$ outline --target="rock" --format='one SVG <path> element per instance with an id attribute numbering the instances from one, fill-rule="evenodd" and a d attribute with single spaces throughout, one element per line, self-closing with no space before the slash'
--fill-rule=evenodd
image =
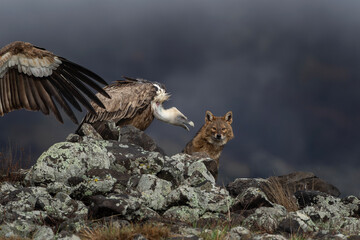
<path id="1" fill-rule="evenodd" d="M 208 181 L 214 184 L 215 184 L 215 180 L 212 174 L 209 172 L 204 163 L 203 160 L 201 160 L 191 163 L 187 169 L 186 175 L 188 176 L 185 183 L 186 185 L 195 186 L 203 183 L 204 182 Z"/>
<path id="2" fill-rule="evenodd" d="M 263 184 L 268 182 L 267 180 L 259 178 L 237 178 L 232 182 L 227 185 L 226 188 L 233 197 L 235 197 L 242 193 L 247 189 L 251 187 L 256 188 L 260 188 L 261 190 L 261 187 Z"/>
<path id="3" fill-rule="evenodd" d="M 72 234 L 68 236 L 61 236 L 60 234 L 60 236 L 55 239 L 57 240 L 81 240 L 80 237 L 76 236 L 78 235 Z"/>
<path id="4" fill-rule="evenodd" d="M 101 195 L 92 196 L 90 197 L 89 218 L 96 219 L 109 216 L 116 215 L 119 217 L 122 217 L 126 219 L 131 219 L 131 214 L 140 208 L 142 202 L 137 198 L 124 194 L 114 194 L 105 197 Z"/>
<path id="5" fill-rule="evenodd" d="M 306 215 L 298 211 L 299 212 L 293 212 L 289 213 L 287 217 L 282 220 L 279 224 L 278 229 L 278 231 L 293 234 L 302 234 L 311 232 L 318 231 L 318 229 L 312 220 Z"/>
<path id="6" fill-rule="evenodd" d="M 294 193 L 294 195 L 296 198 L 298 202 L 300 208 L 304 208 L 304 207 L 313 205 L 317 203 L 317 196 L 321 196 L 325 197 L 329 195 L 327 194 L 322 192 L 316 191 L 298 191 Z"/>
<path id="7" fill-rule="evenodd" d="M 87 175 L 83 177 L 83 181 L 73 187 L 70 196 L 75 199 L 84 199 L 90 196 L 101 194 L 105 194 L 110 192 L 114 189 L 115 184 L 118 180 L 112 176 L 117 176 L 115 172 L 108 169 L 92 169 L 85 174 Z"/>
<path id="8" fill-rule="evenodd" d="M 256 236 L 255 236 L 251 239 L 256 240 L 286 240 L 288 239 L 283 236 L 278 234 L 264 234 Z"/>
<path id="9" fill-rule="evenodd" d="M 24 238 L 29 238 L 33 232 L 35 232 L 38 228 L 37 223 L 32 221 L 20 220 L 20 219 L 14 221 L 10 223 L 7 223 L 0 225 L 0 236 L 3 236 L 7 238 L 12 237 L 16 237 L 16 236 Z"/>
<path id="10" fill-rule="evenodd" d="M 78 220 L 85 220 L 88 215 L 88 210 L 86 206 L 81 201 L 77 201 L 73 199 L 68 195 L 64 193 L 60 192 L 55 195 L 54 199 L 50 199 L 49 204 L 44 204 L 44 207 L 43 207 L 47 214 L 47 217 L 44 219 L 50 224 L 57 224 L 66 220 L 74 218 Z"/>
<path id="11" fill-rule="evenodd" d="M 199 219 L 200 214 L 200 210 L 195 208 L 193 208 L 186 206 L 174 206 L 167 210 L 163 215 L 163 217 L 168 219 L 191 223 L 197 221 L 195 220 Z"/>
<path id="12" fill-rule="evenodd" d="M 274 232 L 278 227 L 281 221 L 286 217 L 287 213 L 284 207 L 279 205 L 273 205 L 275 206 L 270 208 L 266 207 L 263 207 L 256 209 L 255 213 L 249 216 L 244 220 L 243 225 L 245 227 L 251 230 L 260 230 L 268 232 Z"/>
<path id="13" fill-rule="evenodd" d="M 157 145 L 148 135 L 136 128 L 130 125 L 126 126 L 124 126 L 120 128 L 119 135 L 119 142 L 123 144 L 133 144 L 142 147 L 144 150 L 152 152 L 159 152 L 161 155 L 165 155 L 165 152 L 159 147 Z"/>
<path id="14" fill-rule="evenodd" d="M 141 234 L 137 234 L 133 236 L 132 240 L 149 240 Z"/>
<path id="15" fill-rule="evenodd" d="M 115 123 L 116 122 L 110 121 L 104 121 L 104 124 L 102 128 L 101 129 L 101 137 L 105 140 L 114 140 L 118 141 L 119 139 L 119 135 L 120 127 L 117 127 Z"/>
<path id="16" fill-rule="evenodd" d="M 71 135 L 70 133 L 66 139 L 67 142 L 73 142 L 71 143 L 79 142 L 81 141 L 81 137 L 77 134 L 75 134 L 71 133 Z"/>
<path id="17" fill-rule="evenodd" d="M 340 195 L 340 191 L 334 186 L 316 177 L 313 173 L 305 172 L 295 172 L 287 175 L 271 177 L 273 181 L 279 182 L 283 188 L 289 190 L 293 194 L 297 191 L 308 190 L 317 191 L 329 194 L 337 197 Z M 246 189 L 250 187 L 254 187 L 259 188 L 265 191 L 266 184 L 269 184 L 269 179 L 254 179 L 238 178 L 233 182 L 228 184 L 227 188 L 233 197 L 234 195 L 235 197 Z"/>
<path id="18" fill-rule="evenodd" d="M 171 192 L 171 190 L 172 184 L 169 182 L 165 180 L 156 177 L 156 176 L 148 174 L 143 174 L 139 180 L 139 182 L 137 186 L 137 190 L 141 193 L 141 197 L 144 201 L 145 205 L 150 208 L 156 210 L 164 210 L 167 206 L 166 196 Z"/>
<path id="19" fill-rule="evenodd" d="M 132 219 L 136 221 L 146 221 L 154 219 L 161 219 L 161 217 L 159 213 L 152 209 L 148 207 L 142 205 L 138 210 L 134 211 L 132 215 Z"/>
<path id="20" fill-rule="evenodd" d="M 36 198 L 33 194 L 32 190 L 29 188 L 22 188 L 18 189 L 5 191 L 0 193 L 0 204 L 13 211 L 15 210 L 24 212 L 34 210 L 36 202 Z"/>
<path id="21" fill-rule="evenodd" d="M 279 181 L 281 185 L 288 189 L 293 193 L 300 190 L 308 190 L 317 191 L 329 194 L 333 196 L 337 197 L 340 195 L 340 191 L 334 186 L 320 179 L 312 173 L 310 172 L 294 172 L 287 175 L 280 176 L 274 177 L 272 178 L 275 178 Z"/>
<path id="22" fill-rule="evenodd" d="M 246 209 L 246 210 L 263 207 L 271 207 L 274 205 L 268 199 L 264 192 L 259 188 L 249 187 L 240 194 L 235 198 L 234 203 L 231 208 L 231 212 L 237 212 L 237 211 Z"/>
<path id="23" fill-rule="evenodd" d="M 239 226 L 231 229 L 225 238 L 230 239 L 251 239 L 251 232 L 247 228 L 240 226 Z"/>
<path id="24" fill-rule="evenodd" d="M 309 216 L 313 221 L 326 227 L 326 229 L 332 229 L 330 230 L 340 231 L 349 235 L 358 233 L 360 226 L 360 219 L 352 217 L 354 213 L 358 212 L 359 206 L 357 202 L 353 203 L 346 201 L 345 202 L 338 198 L 329 195 L 327 196 L 317 195 L 313 200 L 312 204 L 303 208 L 300 212 L 304 213 L 304 214 Z"/>
<path id="25" fill-rule="evenodd" d="M 208 157 L 206 158 L 202 161 L 206 167 L 209 172 L 211 173 L 215 180 L 216 178 L 217 180 L 218 172 L 218 165 L 216 161 L 217 160 L 215 160 L 211 158 Z"/>
<path id="26" fill-rule="evenodd" d="M 189 236 L 175 237 L 168 238 L 168 240 L 202 240 L 202 238 L 200 238 L 194 235 Z"/>
<path id="27" fill-rule="evenodd" d="M 109 168 L 113 161 L 115 160 L 113 154 L 109 154 L 105 146 L 111 146 L 113 143 L 102 141 L 90 141 L 88 142 L 75 143 L 65 142 L 56 143 L 40 156 L 35 165 L 30 170 L 25 179 L 29 184 L 42 185 L 46 186 L 48 183 L 57 182 L 66 183 L 69 178 L 84 175 L 88 169 L 97 168 Z"/>
<path id="28" fill-rule="evenodd" d="M 176 155 L 171 157 L 171 158 L 166 156 L 164 164 L 161 170 L 157 173 L 157 177 L 161 178 L 170 182 L 175 186 L 179 186 L 182 182 L 183 183 L 185 178 L 184 173 L 185 173 L 187 168 L 190 163 L 185 160 L 186 158 L 185 154 L 178 154 Z"/>
<path id="29" fill-rule="evenodd" d="M 103 140 L 103 139 L 99 133 L 94 129 L 92 125 L 87 123 L 83 123 L 81 127 L 77 132 L 80 136 L 84 136 L 88 138 L 91 138 L 97 140 Z"/>
<path id="30" fill-rule="evenodd" d="M 111 169 L 124 173 L 131 175 L 136 174 L 156 174 L 161 171 L 165 161 L 164 156 L 157 152 L 149 152 L 138 146 L 131 144 L 126 145 L 121 143 L 116 143 L 111 146 L 107 146 L 107 150 L 113 154 L 115 158 L 114 163 L 111 167 Z"/>
<path id="31" fill-rule="evenodd" d="M 123 227 L 122 223 L 138 222 L 163 223 L 171 221 L 171 230 L 174 234 L 171 239 L 200 239 L 206 234 L 216 234 L 221 232 L 221 237 L 228 239 L 284 239 L 290 236 L 304 236 L 315 239 L 344 239 L 349 236 L 356 240 L 360 226 L 360 200 L 354 196 L 349 196 L 342 199 L 336 197 L 339 193 L 335 187 L 319 179 L 312 173 L 297 173 L 265 179 L 238 178 L 225 188 L 217 186 L 214 177 L 217 173 L 216 162 L 202 154 L 189 155 L 181 153 L 167 157 L 146 134 L 132 127 L 119 128 L 108 122 L 108 137 L 116 140 L 105 140 L 95 132 L 91 125 L 84 125 L 82 130 L 86 135 L 69 135 L 67 142 L 57 143 L 39 157 L 37 162 L 26 175 L 25 180 L 14 183 L 0 182 L 0 237 L 22 237 L 38 239 L 80 239 L 75 233 L 80 232 L 84 226 L 96 227 L 108 222 Z M 278 203 L 286 205 L 287 201 L 296 198 L 301 209 L 287 207 L 288 211 Z M 144 238 L 145 234 L 135 236 L 139 239 Z M 274 186 L 271 193 L 268 186 Z M 279 192 L 289 190 L 290 194 Z M 282 197 L 277 200 L 273 195 Z M 102 219 L 95 222 L 91 219 Z"/>
<path id="32" fill-rule="evenodd" d="M 229 212 L 230 207 L 232 203 L 232 199 L 230 198 L 226 189 L 221 188 L 214 186 L 209 190 L 203 190 L 199 188 L 196 188 L 185 185 L 183 185 L 173 190 L 170 194 L 169 194 L 167 198 L 169 206 L 179 206 L 184 205 L 199 209 L 200 215 L 207 211 L 214 212 L 225 213 Z"/>
<path id="33" fill-rule="evenodd" d="M 42 226 L 35 232 L 32 238 L 34 240 L 46 240 L 53 239 L 55 235 L 54 236 L 53 230 L 49 227 L 45 226 Z"/>

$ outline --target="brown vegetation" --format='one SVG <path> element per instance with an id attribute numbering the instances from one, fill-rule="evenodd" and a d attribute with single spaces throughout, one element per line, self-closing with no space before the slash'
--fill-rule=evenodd
<path id="1" fill-rule="evenodd" d="M 15 182 L 20 181 L 23 179 L 24 175 L 22 169 L 25 168 L 30 168 L 31 164 L 31 159 L 30 154 L 26 153 L 24 149 L 13 145 L 9 143 L 5 150 L 0 151 L 0 182 L 8 181 L 9 182 Z"/>
<path id="2" fill-rule="evenodd" d="M 83 229 L 80 233 L 81 239 L 86 240 L 129 240 L 133 239 L 136 235 L 140 234 L 144 236 L 146 239 L 153 240 L 167 239 L 170 235 L 170 228 L 165 226 L 148 223 L 142 224 L 135 224 L 137 225 L 132 224 L 128 226 L 120 227 L 110 223 L 103 226 L 96 227 L 92 229 L 88 228 Z"/>
<path id="3" fill-rule="evenodd" d="M 291 212 L 299 210 L 299 208 L 297 204 L 297 201 L 293 195 L 292 191 L 282 185 L 276 177 L 271 177 L 269 178 L 268 179 L 268 183 L 264 184 L 263 189 L 265 193 L 271 202 L 284 206 L 287 210 L 287 211 Z"/>

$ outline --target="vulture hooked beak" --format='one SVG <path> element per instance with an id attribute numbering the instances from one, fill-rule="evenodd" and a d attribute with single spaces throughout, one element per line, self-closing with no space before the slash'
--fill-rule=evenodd
<path id="1" fill-rule="evenodd" d="M 187 117 L 186 118 L 183 114 L 182 117 L 180 114 L 177 118 L 177 124 L 173 124 L 176 125 L 180 126 L 182 127 L 188 131 L 190 131 L 188 126 L 186 125 L 192 126 L 190 127 L 194 127 L 194 123 L 193 122 L 188 120 Z"/>

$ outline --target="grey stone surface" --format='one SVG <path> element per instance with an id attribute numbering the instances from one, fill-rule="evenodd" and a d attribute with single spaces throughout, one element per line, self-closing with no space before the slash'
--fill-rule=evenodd
<path id="1" fill-rule="evenodd" d="M 78 232 L 85 226 L 93 226 L 95 221 L 99 225 L 106 221 L 117 222 L 131 222 L 170 223 L 174 236 L 170 239 L 201 239 L 204 233 L 214 233 L 214 229 L 221 229 L 226 239 L 285 239 L 295 233 L 314 239 L 352 239 L 356 239 L 360 230 L 360 200 L 355 196 L 348 196 L 342 199 L 338 198 L 336 189 L 310 173 L 295 173 L 283 176 L 275 177 L 282 187 L 291 187 L 301 209 L 291 212 L 268 199 L 264 186 L 270 183 L 269 179 L 239 178 L 225 187 L 216 186 L 214 176 L 217 172 L 210 159 L 199 154 L 192 156 L 181 153 L 167 157 L 146 134 L 130 127 L 122 128 L 109 128 L 112 134 L 116 134 L 115 140 L 105 140 L 95 132 L 91 126 L 84 125 L 82 130 L 85 134 L 81 136 L 74 134 L 68 137 L 67 142 L 56 143 L 40 156 L 37 162 L 27 173 L 24 181 L 12 183 L 0 182 L 0 237 L 16 236 L 37 239 L 79 239 Z M 316 191 L 309 191 L 308 184 L 310 180 L 317 181 Z M 139 240 L 144 236 L 138 235 Z"/>

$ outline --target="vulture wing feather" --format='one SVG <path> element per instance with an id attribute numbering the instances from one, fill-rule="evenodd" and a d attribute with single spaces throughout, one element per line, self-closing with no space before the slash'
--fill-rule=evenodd
<path id="1" fill-rule="evenodd" d="M 91 112 L 95 113 L 93 108 L 88 99 L 92 100 L 94 105 L 104 108 L 104 106 L 95 94 L 87 86 L 103 94 L 104 98 L 110 97 L 97 83 L 106 84 L 106 82 L 97 74 L 81 66 L 62 57 L 57 56 L 43 48 L 33 46 L 32 44 L 18 41 L 11 43 L 0 49 L 0 116 L 12 111 L 23 108 L 28 110 L 39 111 L 39 110 L 45 114 L 52 112 L 59 121 L 62 122 L 62 118 L 56 104 L 59 104 L 72 121 L 78 123 L 74 113 L 71 109 L 66 100 L 78 110 L 81 111 L 80 104 L 84 106 Z M 82 94 L 83 92 L 87 97 L 86 99 Z"/>

